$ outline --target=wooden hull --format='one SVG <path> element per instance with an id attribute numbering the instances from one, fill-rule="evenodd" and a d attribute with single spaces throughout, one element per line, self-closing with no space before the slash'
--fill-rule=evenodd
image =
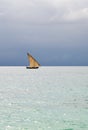
<path id="1" fill-rule="evenodd" d="M 31 67 L 27 66 L 26 69 L 38 69 L 40 67 Z"/>

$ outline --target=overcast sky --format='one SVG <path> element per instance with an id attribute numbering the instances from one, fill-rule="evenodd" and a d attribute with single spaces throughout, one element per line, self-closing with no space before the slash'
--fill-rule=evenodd
<path id="1" fill-rule="evenodd" d="M 41 65 L 87 65 L 88 67 L 88 0 L 0 0 L 0 65 L 25 65 L 25 67 L 28 63 L 26 53 L 29 52 L 39 61 Z"/>

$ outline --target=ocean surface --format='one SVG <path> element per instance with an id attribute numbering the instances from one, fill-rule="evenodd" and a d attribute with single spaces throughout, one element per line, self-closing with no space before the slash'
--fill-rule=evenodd
<path id="1" fill-rule="evenodd" d="M 0 67 L 0 130 L 88 130 L 88 67 L 41 67 L 38 69 L 27 69 L 24 67 Z"/>

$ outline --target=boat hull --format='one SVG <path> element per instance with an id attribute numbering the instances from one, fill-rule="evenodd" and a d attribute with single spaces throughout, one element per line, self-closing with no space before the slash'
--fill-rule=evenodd
<path id="1" fill-rule="evenodd" d="M 27 66 L 26 69 L 38 69 L 40 67 L 31 67 Z"/>

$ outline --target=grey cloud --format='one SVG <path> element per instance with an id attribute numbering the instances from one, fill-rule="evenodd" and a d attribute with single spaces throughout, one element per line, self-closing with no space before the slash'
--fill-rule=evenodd
<path id="1" fill-rule="evenodd" d="M 0 18 L 0 65 L 2 64 L 1 63 L 7 54 L 7 58 L 3 64 L 9 63 L 7 64 L 11 65 L 16 63 L 19 65 L 25 65 L 26 59 L 26 51 L 31 51 L 35 57 L 37 53 L 37 55 L 40 56 L 40 63 L 46 65 L 51 65 L 54 63 L 58 65 L 79 65 L 79 61 L 83 66 L 84 64 L 88 65 L 87 59 L 88 55 L 88 23 L 87 25 L 88 17 L 88 0 L 56 0 L 4 0 L 0 0 L 0 13 L 1 11 Z M 12 57 L 14 57 L 14 61 L 13 59 Z M 85 61 L 84 59 L 85 56 Z"/>

